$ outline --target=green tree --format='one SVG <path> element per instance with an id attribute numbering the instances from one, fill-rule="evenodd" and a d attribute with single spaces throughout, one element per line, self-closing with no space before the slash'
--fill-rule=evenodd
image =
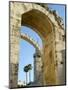
<path id="1" fill-rule="evenodd" d="M 28 79 L 27 76 L 28 69 L 29 71 L 27 64 L 24 68 L 24 72 L 26 73 L 26 86 L 27 84 Z"/>
<path id="2" fill-rule="evenodd" d="M 31 82 L 31 75 L 32 65 L 30 64 L 28 64 L 28 68 L 29 74 L 29 82 Z"/>

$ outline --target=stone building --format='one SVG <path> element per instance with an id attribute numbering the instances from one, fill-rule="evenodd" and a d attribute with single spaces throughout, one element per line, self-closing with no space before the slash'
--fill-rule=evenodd
<path id="1" fill-rule="evenodd" d="M 41 76 L 43 77 L 42 80 L 43 87 L 45 85 L 51 86 L 49 85 L 59 85 L 67 83 L 64 81 L 66 81 L 65 74 L 65 56 L 63 56 L 65 52 L 65 34 L 64 25 L 63 21 L 60 16 L 59 17 L 54 9 L 53 11 L 48 8 L 47 5 L 34 3 L 29 3 L 17 2 L 11 1 L 10 4 L 10 17 L 9 15 L 10 23 L 10 52 L 9 73 L 10 73 L 9 78 L 9 87 L 12 88 L 16 88 L 17 86 L 18 72 L 19 56 L 19 41 L 21 37 L 20 31 L 20 27 L 23 25 L 30 26 L 28 27 L 33 28 L 34 31 L 37 32 L 40 37 L 41 37 L 43 45 L 42 57 L 41 58 L 43 66 L 43 71 Z"/>

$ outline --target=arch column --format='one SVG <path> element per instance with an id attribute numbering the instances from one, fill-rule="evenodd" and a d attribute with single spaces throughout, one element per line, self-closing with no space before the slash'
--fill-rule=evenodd
<path id="1" fill-rule="evenodd" d="M 21 23 L 20 19 L 12 17 L 11 19 L 10 17 L 10 56 L 9 69 L 10 69 L 9 72 L 9 87 L 12 88 L 16 88 L 17 86 L 17 84 L 18 80 L 17 82 L 18 78 L 18 71 L 19 57 L 19 48 L 20 34 L 20 30 L 21 24 L 19 23 Z"/>
<path id="2" fill-rule="evenodd" d="M 52 32 L 50 33 L 49 33 L 45 39 L 46 42 L 44 46 L 43 60 L 43 77 L 44 85 L 56 85 L 56 78 L 55 65 L 55 56 L 54 45 L 55 47 L 54 38 L 54 33 Z"/>

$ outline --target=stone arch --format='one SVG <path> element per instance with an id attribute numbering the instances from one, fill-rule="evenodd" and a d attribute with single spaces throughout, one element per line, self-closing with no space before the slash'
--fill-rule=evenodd
<path id="1" fill-rule="evenodd" d="M 56 85 L 56 80 L 55 65 L 54 60 L 55 62 L 55 54 L 54 47 L 55 47 L 54 43 L 55 45 L 54 40 L 54 34 L 53 30 L 54 30 L 53 26 L 53 22 L 55 25 L 54 21 L 55 23 L 55 20 L 52 21 L 50 15 L 49 17 L 49 12 L 47 10 L 40 6 L 35 4 L 25 3 L 24 4 L 15 2 L 11 2 L 10 5 L 10 9 L 11 13 L 10 18 L 10 34 L 11 38 L 10 36 L 11 39 L 10 44 L 11 42 L 10 57 L 10 78 L 9 76 L 10 80 L 10 88 L 18 87 L 17 86 L 17 79 L 18 63 L 19 45 L 20 33 L 19 28 L 20 30 L 21 25 L 26 25 L 32 28 L 36 28 L 32 30 L 34 30 L 40 35 L 42 40 L 43 40 L 44 45 L 43 49 L 44 47 L 44 52 L 43 50 L 44 54 L 42 55 L 43 65 L 43 76 L 42 74 L 43 78 L 42 85 Z M 28 6 L 28 5 L 30 5 L 29 9 Z"/>
<path id="2" fill-rule="evenodd" d="M 46 37 L 49 33 L 53 31 L 53 27 L 52 23 L 48 17 L 47 15 L 40 11 L 36 9 L 33 9 L 23 14 L 22 15 L 22 19 L 21 17 L 22 21 L 21 19 L 21 25 L 25 25 L 31 27 L 31 28 L 35 28 L 34 31 L 38 33 L 42 38 Z M 41 27 L 41 28 L 40 29 L 40 27 Z M 41 34 L 40 35 L 40 33 L 41 33 Z"/>
<path id="3" fill-rule="evenodd" d="M 26 34 L 22 33 L 21 35 L 21 39 L 23 39 L 30 43 L 31 44 L 41 53 L 42 53 L 42 50 L 38 43 L 34 40 L 32 39 L 34 38 L 32 38 Z"/>
<path id="4" fill-rule="evenodd" d="M 44 54 L 42 56 L 43 64 L 44 62 L 43 69 L 43 73 L 44 71 L 43 78 L 44 76 L 43 80 L 44 82 L 43 82 L 45 86 L 45 84 L 46 82 L 46 85 L 54 85 L 56 82 L 55 70 L 54 63 L 54 49 L 53 51 L 54 45 L 53 46 L 54 42 L 53 44 L 54 40 L 53 42 L 54 38 L 53 34 L 54 35 L 53 29 L 53 25 L 51 21 L 50 20 L 47 15 L 46 15 L 42 12 L 38 10 L 34 9 L 33 9 L 29 11 L 23 14 L 22 13 L 22 18 L 21 25 L 26 25 L 32 28 L 36 28 L 33 30 L 36 31 L 41 37 L 43 45 L 44 51 L 43 50 Z M 47 54 L 45 53 L 48 52 Z M 49 73 L 49 77 L 48 75 Z"/>

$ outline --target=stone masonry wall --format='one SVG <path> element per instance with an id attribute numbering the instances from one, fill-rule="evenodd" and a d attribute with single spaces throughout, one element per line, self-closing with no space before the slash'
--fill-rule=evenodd
<path id="1" fill-rule="evenodd" d="M 56 49 L 59 50 L 57 49 L 61 50 L 60 49 L 62 50 L 64 48 L 65 50 L 65 46 L 64 42 L 61 46 L 60 42 L 57 44 L 55 44 L 56 40 L 58 40 L 58 36 L 59 38 L 58 33 L 59 35 L 58 31 L 59 32 L 62 34 L 64 34 L 64 29 L 60 27 L 63 27 L 61 26 L 60 26 L 55 18 L 55 15 L 52 13 L 51 13 L 44 8 L 39 5 L 32 3 L 28 3 L 14 2 L 10 2 L 10 77 L 9 75 L 10 82 L 9 84 L 10 88 L 15 88 L 17 87 L 18 71 L 19 55 L 19 45 L 20 35 L 21 19 L 22 14 L 23 14 L 31 10 L 35 9 L 41 11 L 41 13 L 42 13 L 46 14 L 44 15 L 48 17 L 50 21 L 49 22 L 52 28 L 51 27 L 52 31 L 51 30 L 50 34 L 48 34 L 46 38 L 44 36 L 43 39 L 44 37 L 44 42 L 43 42 L 45 47 L 44 48 L 43 63 L 44 63 L 43 72 L 44 86 L 46 82 L 46 85 L 55 85 L 56 83 L 56 82 L 60 84 L 62 84 L 58 82 L 59 78 L 57 69 L 58 65 L 55 69 L 56 56 L 57 54 L 57 57 L 61 58 L 57 60 L 60 61 L 58 60 L 62 59 L 56 51 L 55 53 Z"/>

